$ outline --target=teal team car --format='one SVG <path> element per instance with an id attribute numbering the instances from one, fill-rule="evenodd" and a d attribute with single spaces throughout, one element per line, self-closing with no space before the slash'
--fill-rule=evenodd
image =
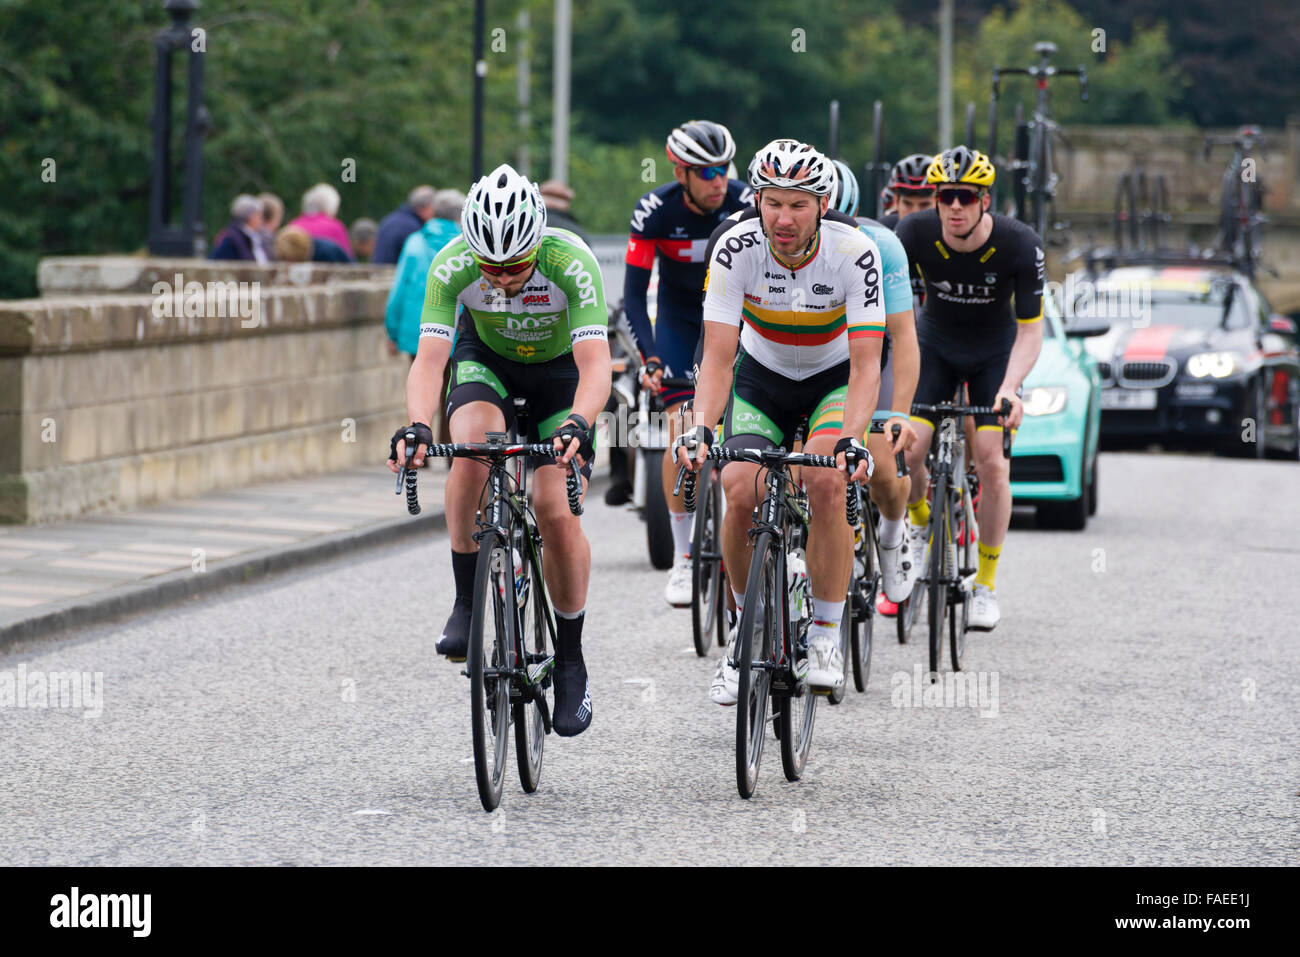
<path id="1" fill-rule="evenodd" d="M 1081 338 L 1104 334 L 1109 326 L 1092 320 L 1077 321 L 1067 330 L 1052 295 L 1044 295 L 1044 339 L 1040 355 L 1023 386 L 1025 417 L 1013 443 L 1010 476 L 1014 505 L 1036 505 L 1038 522 L 1041 527 L 1082 530 L 1097 507 L 1098 482 L 1097 461 L 1101 413 L 1100 382 L 1095 362 L 1082 346 Z"/>

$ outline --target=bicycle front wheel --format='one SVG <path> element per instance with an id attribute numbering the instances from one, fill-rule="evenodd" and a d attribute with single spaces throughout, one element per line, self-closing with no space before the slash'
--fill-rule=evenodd
<path id="1" fill-rule="evenodd" d="M 739 679 L 736 740 L 737 784 L 741 797 L 748 799 L 754 794 L 761 762 L 769 711 L 771 672 L 768 666 L 772 663 L 781 635 L 783 608 L 781 597 L 785 585 L 780 560 L 780 542 L 769 531 L 757 536 L 750 568 L 739 629 Z"/>
<path id="2" fill-rule="evenodd" d="M 937 674 L 941 666 L 947 605 L 947 563 L 945 559 L 950 549 L 951 539 L 949 488 L 946 478 L 936 488 L 932 517 L 929 562 L 929 665 L 931 674 Z"/>
<path id="3" fill-rule="evenodd" d="M 483 537 L 478 554 L 468 655 L 469 674 L 471 682 L 471 711 L 474 763 L 480 800 L 485 810 L 491 812 L 499 806 L 507 757 L 510 718 L 509 679 L 494 672 L 511 666 L 514 631 L 514 589 L 509 550 L 497 534 Z"/>
<path id="4" fill-rule="evenodd" d="M 963 482 L 962 499 L 957 512 L 959 516 L 958 559 L 957 576 L 963 583 L 949 609 L 949 630 L 951 662 L 954 671 L 960 671 L 966 642 L 971 594 L 963 584 L 976 570 L 976 541 L 977 527 L 969 491 Z"/>
<path id="5" fill-rule="evenodd" d="M 873 631 L 878 591 L 873 539 L 868 525 L 869 519 L 864 517 L 864 527 L 862 540 L 858 545 L 859 554 L 855 555 L 854 574 L 849 593 L 849 634 L 854 682 L 857 692 L 864 692 L 869 679 Z M 896 613 L 901 616 L 904 610 L 900 607 Z"/>

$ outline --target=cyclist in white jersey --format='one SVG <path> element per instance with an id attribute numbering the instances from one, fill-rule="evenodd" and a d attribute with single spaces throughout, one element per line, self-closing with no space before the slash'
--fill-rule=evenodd
<path id="1" fill-rule="evenodd" d="M 852 480 L 869 480 L 872 462 L 860 440 L 876 407 L 885 319 L 879 249 L 849 218 L 826 210 L 834 176 L 830 161 L 810 146 L 791 140 L 775 140 L 758 153 L 748 169 L 757 209 L 723 225 L 711 236 L 703 317 L 704 341 L 697 379 L 693 430 L 679 438 L 676 453 L 679 463 L 698 470 L 721 418 L 724 445 L 735 448 L 790 447 L 799 418 L 809 416 L 805 452 L 842 457 L 851 448 L 857 457 Z M 844 520 L 845 475 L 828 469 L 806 469 L 803 475 L 813 514 L 806 560 L 813 594 L 813 624 L 808 633 L 807 680 L 812 688 L 833 689 L 843 683 L 843 662 L 838 635 L 852 562 L 852 531 Z M 760 483 L 756 464 L 728 462 L 722 471 L 726 508 L 721 540 L 738 610 L 746 597 L 735 590 L 749 564 L 748 530 Z M 719 664 L 709 696 L 719 704 L 735 704 L 738 681 L 732 650 Z"/>

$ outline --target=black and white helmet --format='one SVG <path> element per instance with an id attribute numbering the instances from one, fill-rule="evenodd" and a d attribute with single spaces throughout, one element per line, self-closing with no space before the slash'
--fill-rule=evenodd
<path id="1" fill-rule="evenodd" d="M 495 262 L 506 262 L 518 259 L 536 247 L 542 239 L 547 220 L 546 209 L 539 187 L 521 175 L 508 164 L 503 164 L 471 185 L 462 209 L 461 230 L 470 251 L 481 258 Z"/>
<path id="2" fill-rule="evenodd" d="M 777 139 L 768 144 L 755 154 L 748 171 L 749 184 L 756 194 L 764 188 L 799 189 L 821 196 L 829 196 L 835 184 L 835 171 L 830 160 L 810 145 L 790 139 Z"/>
<path id="3" fill-rule="evenodd" d="M 721 165 L 730 163 L 735 153 L 735 143 L 728 129 L 720 124 L 705 120 L 691 120 L 673 129 L 667 137 L 666 152 L 670 160 L 676 165 L 701 167 Z"/>

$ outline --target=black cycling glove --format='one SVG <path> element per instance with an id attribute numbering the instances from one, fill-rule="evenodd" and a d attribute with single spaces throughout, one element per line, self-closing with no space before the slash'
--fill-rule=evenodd
<path id="1" fill-rule="evenodd" d="M 426 423 L 416 422 L 410 425 L 399 428 L 394 434 L 390 442 L 390 452 L 389 461 L 397 461 L 397 454 L 396 449 L 398 441 L 403 440 L 408 432 L 415 431 L 415 445 L 416 449 L 421 444 L 432 446 L 434 441 L 431 429 Z M 408 447 L 407 454 L 412 451 Z"/>
<path id="2" fill-rule="evenodd" d="M 552 437 L 561 439 L 565 451 L 573 438 L 579 438 L 580 444 L 577 453 L 586 462 L 591 462 L 594 456 L 594 430 L 581 415 L 571 412 L 561 424 L 555 430 Z"/>
<path id="3" fill-rule="evenodd" d="M 849 436 L 842 436 L 835 445 L 833 454 L 845 453 L 846 459 L 846 468 L 851 475 L 859 460 L 865 460 L 867 464 L 867 479 L 871 479 L 874 469 L 874 462 L 869 452 L 856 438 Z"/>

